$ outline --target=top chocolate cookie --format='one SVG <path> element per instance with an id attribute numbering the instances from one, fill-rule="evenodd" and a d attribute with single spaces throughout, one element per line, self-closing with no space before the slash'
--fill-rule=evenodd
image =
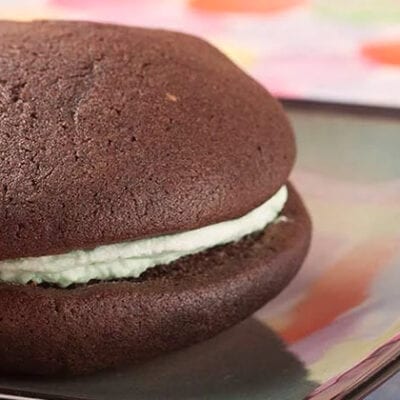
<path id="1" fill-rule="evenodd" d="M 265 89 L 243 72 L 214 47 L 195 37 L 173 32 L 82 22 L 41 22 L 22 23 L 2 21 L 0 28 L 0 259 L 45 255 L 83 248 L 187 230 L 241 216 L 271 197 L 285 182 L 294 162 L 295 149 L 292 131 L 280 106 Z"/>

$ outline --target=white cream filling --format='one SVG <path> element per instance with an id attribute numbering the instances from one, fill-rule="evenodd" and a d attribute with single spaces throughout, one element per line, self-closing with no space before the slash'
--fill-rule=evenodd
<path id="1" fill-rule="evenodd" d="M 31 281 L 38 283 L 47 282 L 66 287 L 74 283 L 85 283 L 93 279 L 106 280 L 120 278 L 137 277 L 149 268 L 162 264 L 167 264 L 182 257 L 200 252 L 207 249 L 239 240 L 247 235 L 263 229 L 270 223 L 274 221 L 282 210 L 287 200 L 287 189 L 284 185 L 276 194 L 263 204 L 239 218 L 184 232 L 121 243 L 100 246 L 90 250 L 80 250 L 58 255 L 35 257 L 30 257 L 0 261 L 0 280 L 9 282 L 24 283 Z"/>

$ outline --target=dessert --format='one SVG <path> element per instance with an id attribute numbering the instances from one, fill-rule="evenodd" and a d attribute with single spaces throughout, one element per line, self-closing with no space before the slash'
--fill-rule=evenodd
<path id="1" fill-rule="evenodd" d="M 193 36 L 173 32 L 84 22 L 40 21 L 26 23 L 4 21 L 0 23 L 0 202 L 0 370 L 15 373 L 44 374 L 83 373 L 139 361 L 204 340 L 244 319 L 280 292 L 296 274 L 309 247 L 311 223 L 300 198 L 288 180 L 296 156 L 293 132 L 280 105 L 268 92 L 211 45 Z"/>

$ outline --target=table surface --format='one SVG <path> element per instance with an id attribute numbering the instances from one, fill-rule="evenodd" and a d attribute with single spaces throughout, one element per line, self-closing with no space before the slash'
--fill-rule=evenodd
<path id="1" fill-rule="evenodd" d="M 395 375 L 384 383 L 365 398 L 367 400 L 398 400 L 399 396 L 400 388 L 400 373 L 396 373 Z"/>

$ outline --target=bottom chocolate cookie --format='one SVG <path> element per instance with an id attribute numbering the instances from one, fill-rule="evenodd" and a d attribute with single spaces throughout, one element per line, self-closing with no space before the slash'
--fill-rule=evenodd
<path id="1" fill-rule="evenodd" d="M 40 374 L 80 374 L 111 367 L 136 362 L 207 339 L 247 317 L 280 292 L 296 274 L 305 256 L 310 242 L 311 224 L 309 217 L 298 195 L 289 184 L 289 197 L 281 218 L 263 231 L 236 242 L 183 258 L 171 264 L 152 268 L 136 279 L 107 282 L 95 282 L 66 289 L 32 285 L 0 284 L 0 371 L 11 373 Z"/>

